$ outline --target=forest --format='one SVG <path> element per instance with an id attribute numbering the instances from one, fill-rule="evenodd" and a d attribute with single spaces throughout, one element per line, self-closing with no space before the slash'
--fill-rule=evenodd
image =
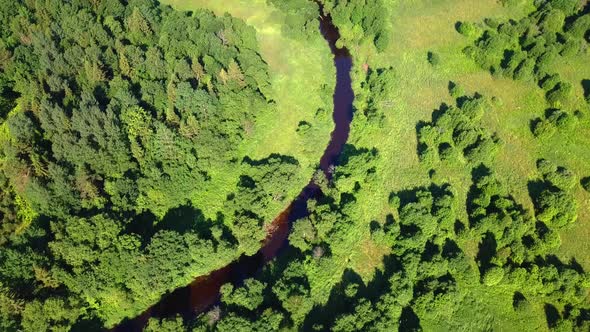
<path id="1" fill-rule="evenodd" d="M 590 2 L 575 0 L 224 0 L 0 0 L 0 331 L 581 331 L 590 331 L 590 71 Z M 321 163 L 338 147 L 338 158 L 326 167 Z M 342 98 L 355 99 L 350 105 L 342 105 Z"/>

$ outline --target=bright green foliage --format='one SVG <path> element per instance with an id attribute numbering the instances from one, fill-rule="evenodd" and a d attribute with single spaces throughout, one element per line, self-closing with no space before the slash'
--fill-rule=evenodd
<path id="1" fill-rule="evenodd" d="M 459 33 L 469 38 L 473 38 L 473 39 L 477 38 L 481 35 L 482 31 L 480 27 L 477 25 L 473 23 L 469 22 L 457 22 L 456 26 Z"/>
<path id="2" fill-rule="evenodd" d="M 293 223 L 293 228 L 289 236 L 289 242 L 293 247 L 297 248 L 302 251 L 311 250 L 312 246 L 316 239 L 317 234 L 315 229 L 310 219 L 308 218 L 303 218 L 298 220 Z"/>
<path id="3" fill-rule="evenodd" d="M 535 1 L 536 10 L 517 21 L 509 21 L 488 25 L 480 38 L 478 33 L 474 32 L 476 24 L 470 23 L 457 23 L 458 31 L 471 38 L 478 37 L 473 45 L 464 49 L 464 53 L 471 57 L 483 68 L 490 71 L 495 75 L 501 75 L 519 80 L 534 80 L 547 91 L 546 99 L 552 107 L 560 107 L 567 103 L 572 92 L 572 85 L 567 82 L 556 82 L 553 66 L 559 55 L 563 57 L 570 57 L 575 55 L 582 49 L 587 47 L 587 41 L 583 39 L 588 29 L 590 17 L 588 13 L 578 13 L 581 3 L 574 0 Z M 549 132 L 542 128 L 538 128 L 538 134 Z M 564 32 L 565 22 L 569 22 L 566 27 Z M 546 133 L 542 136 L 551 136 Z"/>
<path id="4" fill-rule="evenodd" d="M 283 27 L 283 33 L 288 37 L 306 40 L 310 34 L 317 32 L 318 26 L 317 18 L 319 9 L 317 3 L 313 1 L 303 0 L 286 1 L 280 0 L 266 0 L 271 4 L 286 14 L 286 21 Z"/>
<path id="5" fill-rule="evenodd" d="M 537 218 L 551 227 L 560 228 L 566 227 L 577 220 L 577 204 L 574 197 L 569 193 L 562 191 L 558 191 L 544 190 L 536 200 L 537 211 Z"/>
<path id="6" fill-rule="evenodd" d="M 334 23 L 338 28 L 342 38 L 338 42 L 345 46 L 350 46 L 362 44 L 366 42 L 374 44 L 376 48 L 379 52 L 383 52 L 387 47 L 390 39 L 389 34 L 389 28 L 386 23 L 387 8 L 382 0 L 319 0 L 323 5 L 324 12 L 330 15 Z"/>
<path id="7" fill-rule="evenodd" d="M 483 277 L 483 283 L 487 286 L 492 286 L 496 285 L 503 279 L 504 275 L 504 271 L 501 267 L 495 266 L 493 266 L 486 271 Z"/>
<path id="8" fill-rule="evenodd" d="M 146 327 L 144 331 L 149 332 L 177 332 L 188 331 L 181 317 L 177 317 L 175 318 L 167 318 L 162 320 L 154 318 L 150 318 Z"/>
<path id="9" fill-rule="evenodd" d="M 579 17 L 578 17 L 567 26 L 567 32 L 571 34 L 572 36 L 576 38 L 581 39 L 587 36 L 588 31 L 590 30 L 590 16 L 588 15 L 583 15 Z"/>
<path id="10" fill-rule="evenodd" d="M 259 332 L 263 332 L 271 330 L 278 330 L 284 318 L 282 313 L 268 309 L 264 311 L 259 315 L 252 318 L 244 317 L 232 312 L 219 321 L 216 326 L 216 330 L 222 332 L 248 332 L 252 331 Z"/>
<path id="11" fill-rule="evenodd" d="M 60 298 L 49 298 L 43 302 L 37 301 L 27 303 L 22 314 L 22 327 L 24 331 L 30 332 L 37 331 L 69 331 L 72 324 L 77 320 L 81 313 L 79 308 Z"/>
<path id="12" fill-rule="evenodd" d="M 561 190 L 566 191 L 570 190 L 578 183 L 578 179 L 576 175 L 569 170 L 563 167 L 559 167 L 547 160 L 542 159 L 537 162 L 537 166 L 538 170 L 542 173 L 544 180 L 553 186 Z"/>
<path id="13" fill-rule="evenodd" d="M 254 310 L 260 306 L 264 300 L 263 293 L 266 287 L 266 285 L 255 279 L 246 279 L 242 287 L 235 288 L 230 284 L 226 284 L 221 288 L 222 302 L 227 305 L 232 305 L 242 307 L 249 310 Z"/>
<path id="14" fill-rule="evenodd" d="M 432 167 L 439 160 L 449 162 L 456 162 L 466 160 L 475 165 L 492 159 L 499 149 L 501 142 L 497 136 L 489 133 L 480 126 L 480 122 L 485 113 L 490 112 L 490 102 L 485 98 L 476 94 L 472 97 L 465 96 L 457 98 L 457 106 L 449 106 L 443 105 L 440 110 L 433 114 L 432 122 L 421 124 L 417 132 L 419 144 L 418 151 L 420 159 L 425 165 Z"/>
<path id="15" fill-rule="evenodd" d="M 549 138 L 553 136 L 556 132 L 568 132 L 575 128 L 578 123 L 578 119 L 574 116 L 567 112 L 557 109 L 547 111 L 548 115 L 543 119 L 539 118 L 534 121 L 531 127 L 532 133 L 537 137 L 543 139 Z"/>
<path id="16" fill-rule="evenodd" d="M 364 81 L 361 84 L 359 88 L 355 93 L 354 107 L 359 110 L 355 116 L 357 120 L 356 123 L 372 128 L 382 127 L 384 122 L 386 112 L 391 108 L 393 103 L 392 98 L 392 83 L 395 78 L 395 71 L 391 68 L 379 68 L 375 70 L 370 70 Z"/>

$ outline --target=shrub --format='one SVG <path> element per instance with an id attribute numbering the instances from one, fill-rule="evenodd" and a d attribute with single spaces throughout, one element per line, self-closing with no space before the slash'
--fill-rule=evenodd
<path id="1" fill-rule="evenodd" d="M 450 95 L 454 98 L 456 99 L 464 95 L 465 95 L 465 91 L 461 86 L 456 83 L 451 81 L 448 86 Z"/>
<path id="2" fill-rule="evenodd" d="M 575 56 L 580 50 L 582 46 L 582 42 L 578 39 L 570 38 L 566 40 L 566 41 L 563 45 L 561 50 L 560 53 L 563 57 L 568 57 Z"/>
<path id="3" fill-rule="evenodd" d="M 442 143 L 444 144 L 439 145 L 439 156 L 441 160 L 448 161 L 452 161 L 457 160 L 457 151 L 454 147 L 447 143 Z"/>
<path id="4" fill-rule="evenodd" d="M 554 73 L 556 74 L 551 74 L 544 77 L 541 81 L 540 87 L 544 90 L 549 91 L 553 89 L 560 83 L 561 79 L 559 75 L 560 74 Z"/>
<path id="5" fill-rule="evenodd" d="M 537 219 L 551 227 L 554 227 L 559 229 L 571 224 L 577 220 L 577 203 L 572 195 L 564 191 L 558 191 L 544 190 L 535 200 L 535 204 L 537 208 Z"/>
<path id="6" fill-rule="evenodd" d="M 487 286 L 493 286 L 498 284 L 504 277 L 504 271 L 501 267 L 497 266 L 493 266 L 486 271 L 482 279 L 483 283 Z"/>
<path id="7" fill-rule="evenodd" d="M 436 66 L 440 64 L 440 57 L 438 54 L 431 51 L 429 51 L 427 55 L 427 57 L 428 61 L 431 65 Z"/>
<path id="8" fill-rule="evenodd" d="M 477 25 L 475 23 L 467 22 L 459 22 L 456 24 L 456 28 L 459 33 L 469 38 L 476 38 L 480 36 L 482 32 L 481 28 Z"/>
<path id="9" fill-rule="evenodd" d="M 584 177 L 580 182 L 580 183 L 584 189 L 585 190 L 590 193 L 590 177 Z"/>
<path id="10" fill-rule="evenodd" d="M 538 171 L 544 176 L 553 172 L 557 171 L 557 166 L 553 163 L 552 162 L 545 159 L 539 159 L 536 164 Z"/>
<path id="11" fill-rule="evenodd" d="M 569 113 L 564 111 L 555 111 L 546 119 L 553 124 L 560 130 L 565 131 L 573 129 L 577 123 L 577 118 L 573 116 Z"/>
<path id="12" fill-rule="evenodd" d="M 555 126 L 548 121 L 543 119 L 538 118 L 540 119 L 535 120 L 532 126 L 532 132 L 535 137 L 542 139 L 550 138 L 551 137 L 555 134 L 557 130 Z"/>
<path id="13" fill-rule="evenodd" d="M 559 32 L 563 27 L 566 16 L 561 10 L 557 9 L 553 9 L 546 13 L 541 22 L 541 26 L 544 31 L 555 32 Z"/>
<path id="14" fill-rule="evenodd" d="M 527 58 L 518 66 L 514 73 L 514 79 L 519 80 L 529 80 L 533 78 L 534 77 L 533 73 L 535 68 L 535 59 L 529 58 Z"/>
<path id="15" fill-rule="evenodd" d="M 559 167 L 558 169 L 545 175 L 545 179 L 549 182 L 554 186 L 562 190 L 570 190 L 575 186 L 577 182 L 577 178 L 574 173 L 563 167 Z"/>
<path id="16" fill-rule="evenodd" d="M 473 146 L 471 146 L 464 151 L 465 156 L 470 162 L 475 163 L 484 163 L 490 160 L 495 157 L 498 152 L 500 148 L 501 144 L 500 140 L 496 137 L 488 137 L 481 139 Z"/>
<path id="17" fill-rule="evenodd" d="M 579 17 L 574 21 L 567 27 L 567 31 L 572 37 L 580 39 L 584 38 L 587 33 L 590 29 L 590 15 L 584 15 Z"/>
<path id="18" fill-rule="evenodd" d="M 547 93 L 546 96 L 547 101 L 554 107 L 559 107 L 565 104 L 569 99 L 572 94 L 573 89 L 571 84 L 567 82 L 559 82 L 555 88 Z"/>
<path id="19" fill-rule="evenodd" d="M 489 110 L 487 101 L 482 97 L 477 97 L 475 98 L 470 98 L 465 101 L 460 107 L 463 113 L 468 116 L 470 120 L 478 121 L 482 118 L 485 112 Z"/>
<path id="20" fill-rule="evenodd" d="M 499 23 L 496 19 L 490 18 L 485 18 L 484 21 L 485 24 L 489 27 L 493 29 L 497 29 L 499 25 Z"/>

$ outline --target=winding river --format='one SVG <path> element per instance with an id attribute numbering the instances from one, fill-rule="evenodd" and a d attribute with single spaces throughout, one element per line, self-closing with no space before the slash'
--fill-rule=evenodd
<path id="1" fill-rule="evenodd" d="M 307 215 L 307 201 L 319 194 L 319 188 L 311 181 L 293 202 L 277 217 L 271 223 L 271 231 L 258 253 L 252 256 L 242 256 L 236 261 L 221 269 L 214 271 L 207 275 L 196 278 L 190 285 L 178 289 L 163 297 L 161 301 L 136 318 L 123 323 L 113 330 L 120 331 L 141 331 L 150 317 L 166 317 L 178 314 L 190 317 L 203 312 L 215 305 L 219 300 L 219 290 L 222 285 L 229 282 L 238 284 L 245 279 L 252 277 L 269 261 L 278 255 L 282 249 L 286 247 L 289 233 L 292 222 Z M 350 71 L 352 67 L 352 58 L 347 48 L 337 48 L 336 43 L 340 36 L 329 15 L 321 15 L 319 21 L 320 31 L 328 43 L 334 56 L 334 64 L 336 68 L 336 84 L 333 97 L 334 101 L 333 119 L 336 127 L 332 133 L 330 142 L 320 160 L 320 167 L 327 177 L 331 177 L 330 169 L 336 162 L 348 138 L 353 112 L 352 104 L 354 99 L 354 94 L 352 89 Z"/>

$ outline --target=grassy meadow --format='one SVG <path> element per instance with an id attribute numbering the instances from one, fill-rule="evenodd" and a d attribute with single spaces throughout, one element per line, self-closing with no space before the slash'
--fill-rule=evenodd
<path id="1" fill-rule="evenodd" d="M 359 147 L 376 147 L 380 155 L 378 176 L 383 184 L 358 197 L 359 222 L 367 225 L 374 220 L 383 220 L 391 210 L 387 204 L 389 193 L 421 186 L 428 186 L 431 181 L 450 182 L 457 191 L 461 202 L 465 202 L 472 182 L 471 167 L 466 164 L 441 164 L 435 178 L 431 179 L 427 167 L 421 166 L 418 160 L 416 126 L 421 121 L 430 121 L 433 111 L 438 110 L 443 103 L 453 106 L 454 102 L 448 91 L 450 80 L 462 87 L 468 95 L 479 93 L 489 98 L 496 97 L 492 112 L 485 115 L 482 120 L 485 128 L 498 134 L 504 144 L 491 166 L 520 204 L 532 212 L 533 204 L 529 195 L 529 182 L 539 178 L 535 165 L 537 159 L 544 158 L 571 169 L 580 177 L 585 177 L 590 163 L 590 124 L 587 118 L 580 121 L 575 134 L 559 133 L 547 140 L 540 140 L 534 137 L 529 127 L 532 119 L 543 115 L 548 106 L 542 90 L 534 83 L 494 77 L 461 52 L 472 41 L 457 32 L 454 25 L 459 21 L 482 22 L 484 18 L 515 19 L 525 16 L 532 8 L 531 3 L 524 1 L 515 8 L 505 8 L 495 0 L 460 0 L 452 1 L 430 0 L 402 1 L 389 0 L 387 4 L 390 19 L 391 41 L 387 50 L 379 54 L 371 46 L 362 46 L 355 49 L 356 77 L 362 76 L 362 66 L 367 63 L 370 68 L 392 68 L 396 76 L 395 87 L 390 93 L 390 105 L 385 108 L 385 124 L 379 128 L 354 125 L 349 142 Z M 470 295 L 465 298 L 462 316 L 444 317 L 438 312 L 421 324 L 428 331 L 471 330 L 473 323 L 500 331 L 527 330 L 547 330 L 542 303 L 532 306 L 526 320 L 516 318 L 510 308 L 513 290 L 496 290 L 493 295 L 481 285 L 472 285 Z M 562 244 L 558 254 L 565 262 L 574 257 L 586 270 L 590 268 L 590 245 L 587 240 L 590 235 L 590 195 L 578 185 L 575 192 L 578 205 L 578 222 L 561 234 Z M 590 77 L 588 66 L 588 51 L 573 59 L 560 62 L 558 72 L 575 86 L 575 96 L 566 107 L 572 111 L 589 107 L 583 100 L 582 79 Z M 356 255 L 352 265 L 368 279 L 371 270 L 367 265 L 381 263 L 374 255 L 370 259 Z M 462 243 L 464 251 L 474 257 L 477 252 L 478 243 Z M 434 67 L 428 61 L 428 51 L 440 55 L 440 63 Z M 351 252 L 362 252 L 363 241 L 357 241 Z M 464 207 L 459 210 L 467 217 Z"/>

